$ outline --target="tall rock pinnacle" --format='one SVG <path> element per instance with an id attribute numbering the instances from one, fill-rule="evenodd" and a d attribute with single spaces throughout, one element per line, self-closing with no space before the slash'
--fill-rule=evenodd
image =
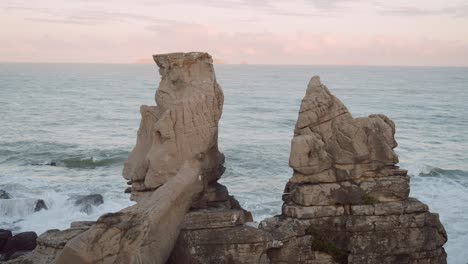
<path id="1" fill-rule="evenodd" d="M 293 169 L 293 175 L 287 184 L 283 196 L 282 215 L 262 221 L 261 227 L 283 243 L 282 247 L 269 250 L 268 255 L 272 263 L 366 263 L 370 264 L 395 263 L 446 263 L 446 255 L 442 246 L 447 240 L 447 235 L 436 214 L 429 212 L 427 206 L 416 199 L 409 197 L 409 178 L 406 171 L 396 166 L 398 159 L 393 150 L 397 145 L 394 137 L 396 125 L 385 115 L 372 115 L 367 118 L 353 118 L 347 109 L 320 81 L 319 77 L 313 77 L 309 82 L 306 94 L 302 102 L 291 146 L 290 165 Z"/>
<path id="2" fill-rule="evenodd" d="M 218 130 L 218 122 L 221 116 L 224 98 L 222 90 L 217 83 L 210 54 L 194 52 L 190 53 L 175 53 L 152 56 L 160 69 L 161 80 L 155 98 L 157 106 L 141 106 L 140 112 L 142 117 L 136 144 L 124 166 L 123 175 L 131 185 L 132 199 L 138 201 L 159 187 L 176 174 L 184 161 L 191 159 L 198 153 L 203 153 L 205 157 L 202 169 L 202 176 L 207 183 L 217 181 L 224 171 L 224 157 L 218 150 L 217 142 Z"/>

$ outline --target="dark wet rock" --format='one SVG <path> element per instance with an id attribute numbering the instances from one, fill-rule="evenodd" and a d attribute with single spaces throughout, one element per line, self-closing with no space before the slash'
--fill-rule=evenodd
<path id="1" fill-rule="evenodd" d="M 23 255 L 28 252 L 34 250 L 37 244 L 36 240 L 38 236 L 35 232 L 23 232 L 13 236 L 8 239 L 3 248 L 1 252 L 0 260 L 8 260 Z"/>
<path id="2" fill-rule="evenodd" d="M 12 232 L 9 230 L 0 229 L 0 252 L 2 251 L 5 245 L 8 240 L 8 239 L 12 237 Z"/>
<path id="3" fill-rule="evenodd" d="M 36 212 L 40 211 L 44 209 L 45 210 L 49 209 L 48 208 L 44 200 L 40 199 L 38 200 L 37 200 L 35 205 L 34 212 Z"/>
<path id="4" fill-rule="evenodd" d="M 76 201 L 75 199 L 74 205 L 80 207 L 80 211 L 89 214 L 91 214 L 93 210 L 93 206 L 97 206 L 104 203 L 103 195 L 99 194 L 91 194 L 89 195 L 77 196 Z"/>
<path id="5" fill-rule="evenodd" d="M 11 195 L 6 191 L 4 190 L 0 190 L 0 199 L 11 199 Z"/>

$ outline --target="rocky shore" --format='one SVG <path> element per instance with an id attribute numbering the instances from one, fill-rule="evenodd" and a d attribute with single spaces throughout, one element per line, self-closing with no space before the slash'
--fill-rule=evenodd
<path id="1" fill-rule="evenodd" d="M 130 187 L 126 190 L 137 203 L 118 212 L 103 215 L 95 222 L 74 222 L 67 230 L 49 230 L 37 238 L 37 245 L 33 251 L 13 259 L 8 263 L 250 263 L 307 263 L 311 264 L 346 263 L 428 263 L 446 263 L 446 256 L 443 246 L 448 238 L 437 214 L 429 212 L 427 205 L 409 196 L 409 179 L 407 171 L 398 167 L 398 158 L 394 151 L 397 144 L 394 137 L 396 131 L 395 124 L 385 115 L 371 115 L 366 118 L 354 118 L 342 102 L 331 93 L 318 77 L 313 77 L 308 84 L 306 94 L 302 101 L 291 145 L 290 166 L 294 172 L 284 189 L 282 213 L 262 221 L 258 224 L 252 222 L 252 217 L 218 180 L 223 176 L 225 159 L 218 147 L 218 123 L 221 117 L 224 99 L 222 89 L 217 83 L 211 57 L 206 53 L 193 52 L 155 55 L 154 59 L 160 69 L 161 81 L 155 97 L 156 106 L 141 106 L 141 122 L 135 146 L 124 165 L 123 175 Z M 86 205 L 89 201 L 99 203 L 99 197 L 78 197 L 76 204 L 85 211 L 93 209 Z M 0 232 L 1 243 L 4 235 Z"/>

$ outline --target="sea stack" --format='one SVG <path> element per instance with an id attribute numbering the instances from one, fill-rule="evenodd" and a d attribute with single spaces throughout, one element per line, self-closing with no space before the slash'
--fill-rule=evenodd
<path id="1" fill-rule="evenodd" d="M 155 55 L 154 60 L 160 68 L 161 81 L 156 94 L 156 106 L 141 106 L 142 117 L 136 144 L 124 166 L 123 174 L 131 187 L 126 190 L 137 203 L 118 212 L 105 214 L 95 222 L 74 222 L 68 230 L 49 230 L 38 238 L 35 250 L 8 263 L 60 264 L 137 263 L 177 264 L 181 263 L 202 264 L 206 263 L 229 264 L 283 264 L 296 263 L 319 264 L 351 263 L 378 264 L 446 264 L 446 254 L 443 247 L 448 238 L 437 214 L 429 212 L 427 205 L 409 196 L 410 189 L 407 171 L 397 167 L 398 158 L 395 152 L 395 124 L 385 115 L 372 115 L 366 118 L 354 118 L 345 106 L 315 76 L 310 80 L 305 97 L 302 102 L 291 145 L 290 165 L 294 172 L 284 190 L 282 214 L 261 221 L 259 228 L 252 224 L 252 217 L 218 180 L 224 172 L 224 156 L 218 149 L 218 123 L 223 109 L 223 93 L 216 81 L 211 56 L 206 53 L 191 52 Z"/>
<path id="2" fill-rule="evenodd" d="M 203 153 L 202 177 L 206 184 L 216 181 L 224 171 L 224 156 L 219 152 L 217 143 L 218 131 L 218 123 L 221 116 L 224 98 L 223 93 L 216 80 L 211 56 L 206 53 L 193 52 L 189 53 L 176 53 L 157 55 L 152 56 L 159 67 L 161 80 L 155 96 L 156 106 L 141 106 L 140 111 L 142 116 L 136 144 L 124 165 L 123 175 L 130 183 L 131 200 L 140 201 L 149 195 L 177 173 L 185 160 L 191 159 L 199 153 Z"/>
<path id="3" fill-rule="evenodd" d="M 398 159 L 393 149 L 397 146 L 395 139 L 395 124 L 385 115 L 371 115 L 366 118 L 354 118 L 341 101 L 331 94 L 327 87 L 321 83 L 320 78 L 316 76 L 310 80 L 305 97 L 302 101 L 291 145 L 290 166 L 293 170 L 293 175 L 286 185 L 283 197 L 282 215 L 262 221 L 261 227 L 273 234 L 275 238 L 283 242 L 283 247 L 270 250 L 268 255 L 273 263 L 435 263 L 446 263 L 446 255 L 442 246 L 447 240 L 447 236 L 437 214 L 429 212 L 427 205 L 413 198 L 408 197 L 410 189 L 407 171 L 397 167 Z M 330 255 L 334 258 L 327 260 L 323 253 Z"/>

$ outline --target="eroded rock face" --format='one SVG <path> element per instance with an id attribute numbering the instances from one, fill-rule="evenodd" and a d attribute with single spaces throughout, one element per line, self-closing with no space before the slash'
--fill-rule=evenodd
<path id="1" fill-rule="evenodd" d="M 163 263 L 167 260 L 176 241 L 185 215 L 196 196 L 202 191 L 203 185 L 200 176 L 202 161 L 195 159 L 191 161 L 186 161 L 177 174 L 170 179 L 160 188 L 152 193 L 149 198 L 115 213 L 106 214 L 100 217 L 97 222 L 88 229 L 67 242 L 54 261 L 59 264 L 98 263 Z"/>
<path id="2" fill-rule="evenodd" d="M 199 153 L 204 153 L 202 176 L 207 183 L 216 181 L 224 171 L 224 157 L 218 150 L 217 142 L 218 128 L 218 122 L 221 116 L 223 103 L 223 93 L 216 80 L 211 56 L 206 53 L 192 52 L 194 53 L 176 53 L 152 56 L 160 68 L 161 81 L 155 97 L 157 106 L 141 106 L 140 110 L 142 117 L 136 144 L 124 166 L 123 175 L 131 185 L 132 200 L 138 201 L 162 185 L 177 173 L 184 161 Z"/>
<path id="3" fill-rule="evenodd" d="M 224 155 L 218 151 L 217 140 L 217 125 L 221 114 L 223 103 L 222 90 L 216 82 L 210 56 L 205 54 L 203 58 L 203 65 L 187 67 L 183 65 L 192 65 L 191 60 L 186 61 L 176 57 L 155 56 L 155 60 L 160 67 L 162 79 L 159 90 L 156 94 L 156 100 L 161 109 L 171 109 L 169 102 L 174 102 L 175 98 L 195 98 L 195 109 L 203 109 L 200 116 L 192 114 L 175 114 L 179 121 L 187 127 L 176 126 L 177 131 L 192 131 L 187 135 L 182 134 L 174 140 L 192 142 L 187 147 L 209 146 L 202 170 L 202 175 L 206 180 L 202 198 L 193 203 L 191 208 L 185 217 L 182 229 L 168 263 L 190 263 L 194 264 L 215 263 L 268 263 L 267 250 L 273 246 L 273 240 L 270 234 L 264 231 L 246 224 L 253 221 L 251 213 L 242 208 L 234 197 L 230 196 L 227 188 L 217 182 L 224 172 Z M 148 157 L 149 163 L 154 162 L 158 164 L 157 156 L 150 153 Z M 146 177 L 162 178 L 149 170 Z M 188 107 L 181 105 L 179 109 L 171 110 L 177 113 Z M 180 150 L 181 158 L 186 150 Z M 203 143 L 208 139 L 212 140 L 207 144 Z M 153 148 L 159 146 L 153 142 Z M 200 97 L 200 93 L 207 95 Z M 203 127 L 209 127 L 208 131 Z M 191 56 L 190 53 L 184 56 Z"/>
<path id="4" fill-rule="evenodd" d="M 306 94 L 302 102 L 291 146 L 290 165 L 295 172 L 287 184 L 283 196 L 284 203 L 281 215 L 262 222 L 261 227 L 272 234 L 276 234 L 275 238 L 284 243 L 283 247 L 269 250 L 268 255 L 273 263 L 288 263 L 287 259 L 294 259 L 299 263 L 324 263 L 316 259 L 317 251 L 333 257 L 325 261 L 347 263 L 446 263 L 446 255 L 442 246 L 447 240 L 447 235 L 436 214 L 429 212 L 427 206 L 416 199 L 409 198 L 409 178 L 406 171 L 396 166 L 398 159 L 393 150 L 397 145 L 394 137 L 396 125 L 385 115 L 372 115 L 367 118 L 353 118 L 347 109 L 320 81 L 319 77 L 313 77 L 309 83 Z M 302 251 L 300 259 L 296 256 Z"/>
<path id="5" fill-rule="evenodd" d="M 211 56 L 205 53 L 175 53 L 163 55 L 155 55 L 154 59 L 160 69 L 161 81 L 155 97 L 157 106 L 141 106 L 142 118 L 136 145 L 125 164 L 123 174 L 132 186 L 126 191 L 132 193 L 131 198 L 139 203 L 147 200 L 147 195 L 165 184 L 179 169 L 182 162 L 197 153 L 205 153 L 200 176 L 204 179 L 203 196 L 192 204 L 191 209 L 184 218 L 181 232 L 168 263 L 255 263 L 260 259 L 266 259 L 266 252 L 273 240 L 267 232 L 244 224 L 253 220 L 250 212 L 245 211 L 229 193 L 226 187 L 216 182 L 224 172 L 224 155 L 218 151 L 218 124 L 223 108 L 223 93 L 216 81 Z"/>

